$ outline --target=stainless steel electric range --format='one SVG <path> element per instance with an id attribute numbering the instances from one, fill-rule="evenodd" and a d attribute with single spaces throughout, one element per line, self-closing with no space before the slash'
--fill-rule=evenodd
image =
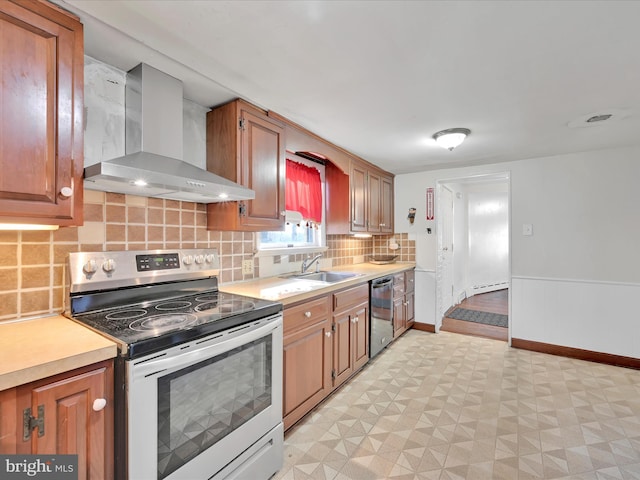
<path id="1" fill-rule="evenodd" d="M 224 479 L 228 478 L 267 479 L 281 467 L 283 458 L 282 395 L 282 304 L 218 291 L 219 259 L 216 249 L 169 250 L 71 253 L 68 260 L 69 294 L 65 314 L 115 341 L 120 346 L 115 370 L 116 458 L 116 477 L 129 480 L 166 479 Z"/>

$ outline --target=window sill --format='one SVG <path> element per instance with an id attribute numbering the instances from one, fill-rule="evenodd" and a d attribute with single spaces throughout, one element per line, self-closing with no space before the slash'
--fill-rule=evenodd
<path id="1" fill-rule="evenodd" d="M 280 255 L 308 254 L 315 253 L 326 252 L 328 249 L 328 247 L 311 246 L 309 247 L 286 247 L 280 248 L 262 249 L 257 251 L 254 257 L 268 257 Z"/>

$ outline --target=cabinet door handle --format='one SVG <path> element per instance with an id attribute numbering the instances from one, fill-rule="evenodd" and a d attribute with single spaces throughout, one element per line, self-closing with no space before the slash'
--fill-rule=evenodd
<path id="1" fill-rule="evenodd" d="M 326 337 L 330 337 L 331 336 L 331 332 L 330 331 L 326 331 L 328 332 L 325 332 Z"/>
<path id="2" fill-rule="evenodd" d="M 106 399 L 102 398 L 99 398 L 94 400 L 92 407 L 94 411 L 99 411 L 105 408 L 105 407 L 107 403 Z"/>
<path id="3" fill-rule="evenodd" d="M 306 318 L 310 318 L 311 317 L 311 313 L 310 311 L 306 311 L 305 313 L 304 311 L 304 315 Z"/>
<path id="4" fill-rule="evenodd" d="M 63 198 L 70 198 L 73 194 L 73 189 L 70 187 L 62 187 L 60 191 L 60 196 Z"/>

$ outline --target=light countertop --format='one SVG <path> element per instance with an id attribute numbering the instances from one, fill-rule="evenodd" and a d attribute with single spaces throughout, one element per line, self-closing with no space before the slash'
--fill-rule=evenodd
<path id="1" fill-rule="evenodd" d="M 79 324 L 60 315 L 52 316 L 0 324 L 0 391 L 115 357 L 117 353 L 117 347 L 115 343 Z"/>
<path id="2" fill-rule="evenodd" d="M 330 284 L 287 278 L 277 276 L 260 278 L 227 284 L 219 284 L 220 291 L 257 298 L 279 301 L 285 306 L 345 288 L 363 283 L 373 279 L 397 273 L 415 268 L 415 262 L 399 262 L 385 265 L 379 265 L 368 263 L 363 263 L 330 268 L 331 271 L 349 272 L 361 274 L 359 276 L 343 281 Z"/>
<path id="3" fill-rule="evenodd" d="M 116 344 L 97 333 L 61 315 L 44 317 L 0 324 L 0 391 L 115 357 L 118 353 Z M 276 276 L 220 285 L 220 291 L 253 297 L 279 301 L 285 305 L 289 305 L 351 286 L 357 285 L 382 276 L 390 275 L 414 268 L 416 264 L 409 262 L 401 262 L 385 265 L 377 265 L 364 263 L 332 268 L 331 271 L 352 272 L 360 275 L 347 280 L 330 284 L 318 282 L 310 282 Z"/>

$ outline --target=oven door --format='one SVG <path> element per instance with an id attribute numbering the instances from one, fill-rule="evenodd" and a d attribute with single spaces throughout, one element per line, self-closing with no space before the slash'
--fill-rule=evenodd
<path id="1" fill-rule="evenodd" d="M 127 380 L 128 476 L 130 480 L 149 479 L 204 479 L 226 477 L 228 472 L 247 470 L 245 465 L 253 465 L 268 478 L 282 466 L 282 314 L 271 317 L 177 346 L 127 363 Z"/>

